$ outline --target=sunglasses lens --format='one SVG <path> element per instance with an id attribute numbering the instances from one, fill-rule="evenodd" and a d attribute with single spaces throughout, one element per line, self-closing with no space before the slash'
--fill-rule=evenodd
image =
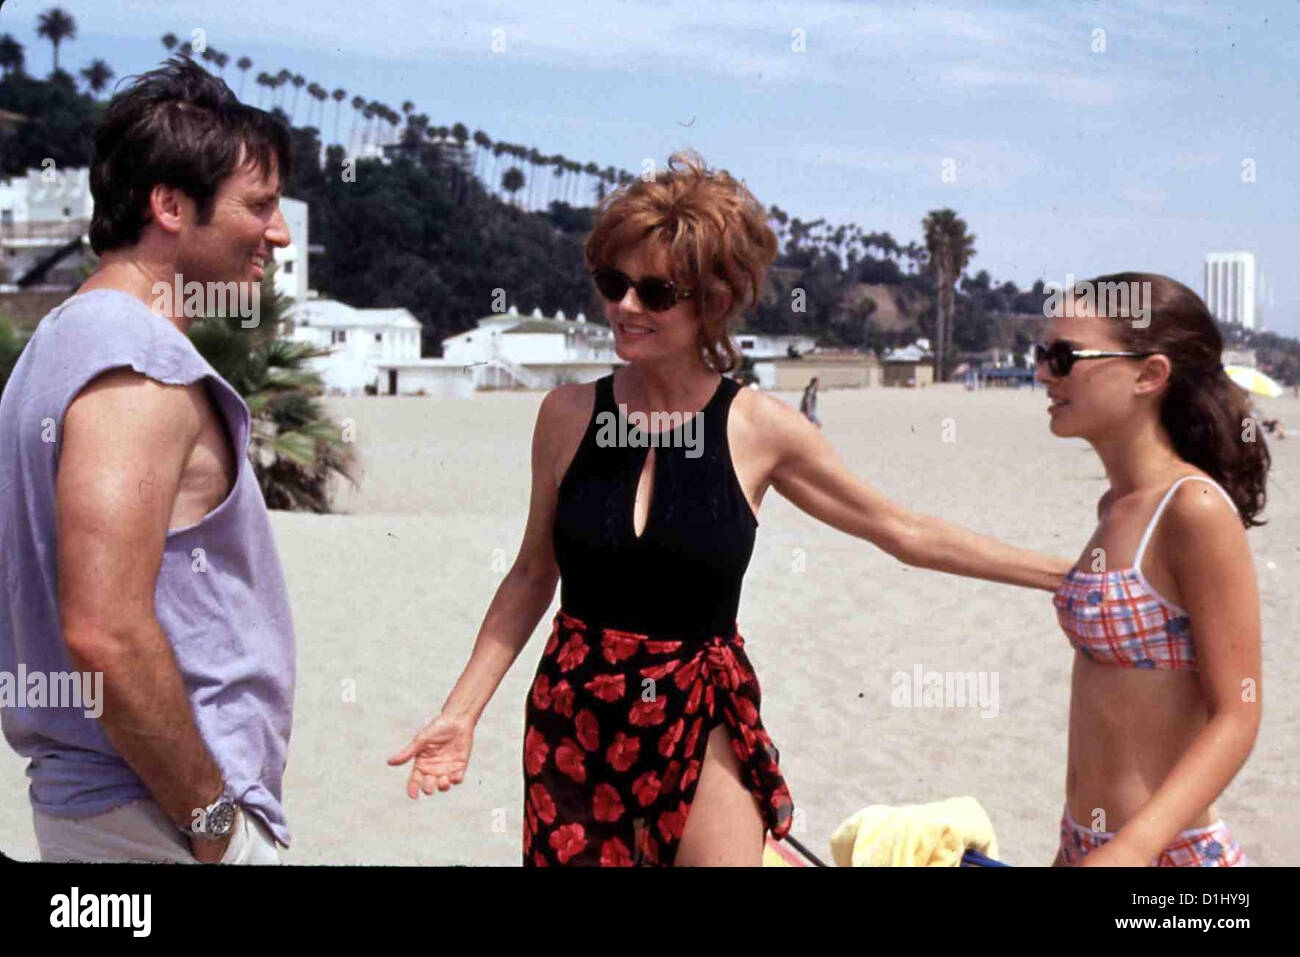
<path id="1" fill-rule="evenodd" d="M 606 299 L 612 302 L 618 302 L 622 300 L 629 286 L 627 278 L 620 273 L 610 270 L 597 270 L 593 275 L 594 284 L 601 295 Z"/>
<path id="2" fill-rule="evenodd" d="M 673 288 L 664 280 L 652 278 L 643 279 L 637 289 L 638 295 L 644 305 L 650 310 L 656 312 L 666 311 L 675 305 L 675 297 Z"/>

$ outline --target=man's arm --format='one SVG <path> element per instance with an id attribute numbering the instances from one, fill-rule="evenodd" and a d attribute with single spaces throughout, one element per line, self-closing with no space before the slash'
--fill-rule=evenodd
<path id="1" fill-rule="evenodd" d="M 99 376 L 74 399 L 64 416 L 62 448 L 56 487 L 60 623 L 62 635 L 75 667 L 104 675 L 104 709 L 99 720 L 110 742 L 145 783 L 159 806 L 179 826 L 189 829 L 195 809 L 205 807 L 219 795 L 223 784 L 221 771 L 201 738 L 170 644 L 156 617 L 153 596 L 181 473 L 200 429 L 201 386 L 167 386 L 124 368 Z M 218 848 L 204 847 L 205 858 Z"/>

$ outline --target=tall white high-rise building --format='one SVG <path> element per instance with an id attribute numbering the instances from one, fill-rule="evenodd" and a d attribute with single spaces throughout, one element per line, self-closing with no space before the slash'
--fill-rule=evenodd
<path id="1" fill-rule="evenodd" d="M 1211 313 L 1217 320 L 1239 324 L 1246 329 L 1254 329 L 1256 325 L 1256 260 L 1252 252 L 1207 253 L 1205 260 L 1205 302 Z"/>

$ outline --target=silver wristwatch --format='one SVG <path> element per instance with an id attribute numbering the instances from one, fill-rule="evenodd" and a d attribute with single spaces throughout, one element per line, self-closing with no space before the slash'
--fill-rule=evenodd
<path id="1" fill-rule="evenodd" d="M 221 795 L 205 808 L 195 810 L 191 824 L 186 833 L 195 838 L 207 841 L 218 841 L 224 839 L 232 829 L 238 809 L 238 805 L 230 794 L 223 788 Z"/>

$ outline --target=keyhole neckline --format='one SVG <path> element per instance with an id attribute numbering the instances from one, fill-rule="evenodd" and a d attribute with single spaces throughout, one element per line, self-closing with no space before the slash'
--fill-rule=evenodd
<path id="1" fill-rule="evenodd" d="M 705 406 L 696 412 L 688 414 L 681 413 L 683 417 L 682 424 L 671 429 L 658 431 L 637 429 L 638 434 L 643 433 L 651 437 L 663 434 L 671 434 L 679 429 L 684 428 L 688 421 L 705 414 L 718 400 L 722 393 L 727 377 L 721 374 L 718 384 Z M 609 397 L 616 413 L 619 404 L 614 391 L 614 372 L 609 375 Z M 643 413 L 648 416 L 652 416 L 656 413 Z M 673 413 L 657 413 L 671 415 Z"/>

